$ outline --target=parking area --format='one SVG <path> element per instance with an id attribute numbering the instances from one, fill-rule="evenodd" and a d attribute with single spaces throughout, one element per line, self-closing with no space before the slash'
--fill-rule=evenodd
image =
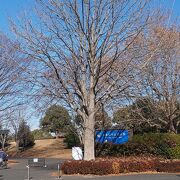
<path id="1" fill-rule="evenodd" d="M 83 176 L 76 176 L 78 175 L 72 176 L 63 176 L 62 179 L 67 180 L 81 180 L 85 179 L 98 180 L 180 180 L 180 174 L 153 174 L 149 175 L 147 174 L 144 174 L 140 175 L 130 175 L 110 176 L 93 176 L 89 175 Z M 58 169 L 58 164 L 63 162 L 63 160 L 53 159 L 46 159 L 46 162 L 47 168 L 35 167 L 30 168 L 30 176 L 32 180 L 49 180 L 58 179 L 57 175 Z M 27 179 L 27 163 L 27 159 L 13 159 L 14 162 L 16 162 L 7 169 L 1 169 L 0 172 L 0 180 L 23 180 Z"/>

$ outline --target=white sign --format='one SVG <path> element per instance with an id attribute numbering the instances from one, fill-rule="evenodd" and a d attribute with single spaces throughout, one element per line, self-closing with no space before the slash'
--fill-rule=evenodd
<path id="1" fill-rule="evenodd" d="M 38 158 L 35 158 L 34 157 L 33 162 L 37 163 L 38 162 Z"/>
<path id="2" fill-rule="evenodd" d="M 82 148 L 78 147 L 72 147 L 72 156 L 74 160 L 82 160 L 83 158 Z"/>

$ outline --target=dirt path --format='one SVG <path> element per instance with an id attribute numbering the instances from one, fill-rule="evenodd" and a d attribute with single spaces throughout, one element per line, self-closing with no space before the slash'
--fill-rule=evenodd
<path id="1" fill-rule="evenodd" d="M 64 142 L 63 144 L 63 139 L 46 139 L 44 140 L 37 140 L 35 141 L 35 145 L 31 148 L 22 152 L 18 152 L 18 154 L 15 149 L 15 143 L 12 143 L 11 146 L 10 150 L 8 152 L 9 156 L 12 157 L 21 157 L 25 158 L 30 157 L 39 157 L 54 158 L 71 159 L 71 149 L 66 149 Z"/>

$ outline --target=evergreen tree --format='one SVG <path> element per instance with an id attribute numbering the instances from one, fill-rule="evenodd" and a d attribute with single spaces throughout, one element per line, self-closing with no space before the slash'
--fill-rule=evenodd
<path id="1" fill-rule="evenodd" d="M 29 147 L 34 145 L 34 138 L 30 130 L 30 127 L 28 126 L 26 121 L 24 120 L 22 120 L 19 126 L 19 129 L 17 135 L 18 145 L 19 147 L 23 147 L 24 148 Z"/>
<path id="2" fill-rule="evenodd" d="M 66 132 L 66 128 L 69 124 L 70 126 L 70 119 L 71 119 L 69 114 L 67 110 L 63 107 L 58 105 L 53 105 L 49 108 L 48 108 L 45 114 L 44 118 L 41 119 L 40 124 L 41 128 L 42 128 L 48 131 L 53 132 L 56 134 L 58 134 L 60 132 Z"/>

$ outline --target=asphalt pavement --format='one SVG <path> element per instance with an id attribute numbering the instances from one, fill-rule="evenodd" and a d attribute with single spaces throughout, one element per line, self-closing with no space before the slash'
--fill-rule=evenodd
<path id="1" fill-rule="evenodd" d="M 90 175 L 82 176 L 62 176 L 62 178 L 60 179 L 67 180 L 83 180 L 87 179 L 94 180 L 180 180 L 180 174 L 148 174 L 136 174 L 138 175 L 134 175 L 106 176 L 94 176 Z M 27 159 L 12 159 L 19 163 L 17 163 L 7 169 L 1 169 L 0 172 L 0 180 L 23 180 L 27 179 L 28 175 L 27 166 Z M 53 159 L 47 159 L 46 161 L 47 167 L 45 168 L 33 167 L 35 168 L 30 168 L 30 176 L 32 180 L 51 180 L 58 179 L 58 177 L 56 176 L 52 176 L 53 173 L 54 175 L 56 171 L 57 173 L 58 165 L 60 162 L 61 164 L 63 160 Z"/>

